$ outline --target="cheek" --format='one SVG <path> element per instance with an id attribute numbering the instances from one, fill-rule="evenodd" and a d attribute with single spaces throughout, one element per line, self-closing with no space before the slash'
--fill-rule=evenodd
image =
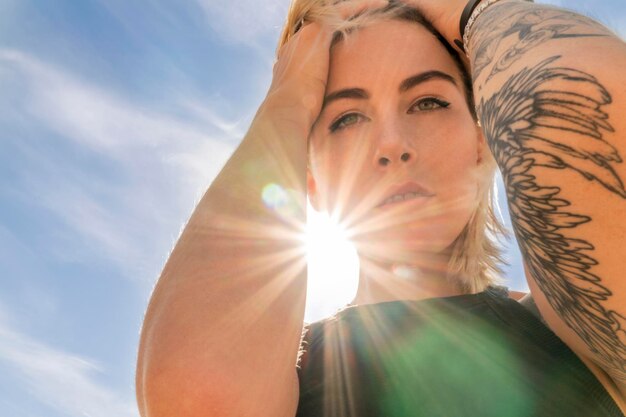
<path id="1" fill-rule="evenodd" d="M 468 177 L 468 172 L 475 170 L 477 166 L 478 150 L 478 139 L 476 135 L 468 134 L 468 131 L 457 125 L 439 131 L 431 136 L 430 145 L 421 155 L 424 162 L 437 174 L 436 177 L 444 182 L 456 178 Z"/>
<path id="2" fill-rule="evenodd" d="M 476 198 L 478 193 L 481 173 L 478 168 L 478 137 L 474 134 L 469 134 L 465 127 L 457 123 L 456 127 L 446 129 L 445 135 L 439 136 L 445 138 L 432 148 L 429 153 L 427 165 L 429 169 L 433 186 L 436 190 L 442 207 L 447 216 L 460 216 L 464 218 L 468 212 L 473 211 L 477 202 Z M 475 128 L 469 125 L 470 133 Z"/>

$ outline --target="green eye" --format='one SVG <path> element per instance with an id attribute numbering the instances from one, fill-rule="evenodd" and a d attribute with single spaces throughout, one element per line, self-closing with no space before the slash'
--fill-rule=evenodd
<path id="1" fill-rule="evenodd" d="M 329 129 L 332 132 L 348 127 L 361 121 L 362 120 L 367 120 L 367 118 L 357 113 L 349 113 L 342 116 L 338 119 L 332 123 Z"/>
<path id="2" fill-rule="evenodd" d="M 436 110 L 442 108 L 446 108 L 451 104 L 447 102 L 433 97 L 428 98 L 420 99 L 412 105 L 409 112 L 424 111 L 431 111 Z"/>

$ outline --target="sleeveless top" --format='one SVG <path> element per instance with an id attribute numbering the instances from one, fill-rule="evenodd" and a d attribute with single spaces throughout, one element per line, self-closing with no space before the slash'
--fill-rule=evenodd
<path id="1" fill-rule="evenodd" d="M 296 417 L 514 417 L 561 417 L 624 416 L 608 393 L 591 372 L 569 348 L 537 318 L 516 301 L 509 298 L 506 289 L 491 287 L 482 293 L 413 301 L 396 301 L 345 308 L 331 318 L 309 325 L 304 338 L 299 367 L 300 397 Z"/>

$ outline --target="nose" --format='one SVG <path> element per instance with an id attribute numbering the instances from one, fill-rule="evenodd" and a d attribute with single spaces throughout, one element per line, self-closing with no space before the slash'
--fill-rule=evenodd
<path id="1" fill-rule="evenodd" d="M 402 133 L 397 130 L 387 131 L 380 135 L 374 157 L 374 163 L 377 168 L 410 163 L 414 162 L 417 156 L 417 152 L 407 139 L 403 137 Z"/>
<path id="2" fill-rule="evenodd" d="M 381 166 L 385 166 L 389 165 L 392 161 L 392 159 L 386 156 L 382 156 L 378 158 L 378 165 Z M 403 162 L 407 162 L 412 159 L 411 153 L 409 152 L 405 152 L 400 156 L 399 160 Z"/>

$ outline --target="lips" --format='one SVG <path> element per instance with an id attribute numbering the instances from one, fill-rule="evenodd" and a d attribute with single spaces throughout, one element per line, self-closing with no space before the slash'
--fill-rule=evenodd
<path id="1" fill-rule="evenodd" d="M 380 207 L 399 202 L 434 196 L 435 194 L 426 188 L 419 184 L 411 181 L 391 187 L 389 191 L 379 204 L 377 207 Z"/>

